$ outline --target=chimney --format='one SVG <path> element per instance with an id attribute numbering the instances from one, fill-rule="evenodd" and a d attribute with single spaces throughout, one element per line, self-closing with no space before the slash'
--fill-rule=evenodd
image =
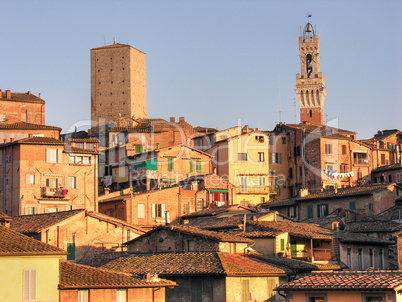
<path id="1" fill-rule="evenodd" d="M 300 188 L 299 194 L 301 198 L 309 195 L 309 192 L 307 188 L 302 188 L 301 190 Z"/>
<path id="2" fill-rule="evenodd" d="M 170 123 L 175 123 L 175 117 L 170 117 Z"/>
<path id="3" fill-rule="evenodd" d="M 4 144 L 8 143 L 7 142 L 6 138 L 5 140 L 4 138 Z"/>
<path id="4" fill-rule="evenodd" d="M 7 99 L 11 99 L 11 91 L 10 90 L 6 90 L 6 97 Z"/>
<path id="5" fill-rule="evenodd" d="M 179 122 L 180 124 L 185 122 L 185 121 L 184 117 L 179 117 Z"/>
<path id="6" fill-rule="evenodd" d="M 29 138 L 32 138 L 33 136 L 32 132 L 31 134 L 30 132 L 28 135 Z"/>
<path id="7" fill-rule="evenodd" d="M 104 188 L 104 194 L 105 196 L 109 195 L 110 189 L 111 188 Z"/>
<path id="8" fill-rule="evenodd" d="M 38 96 L 38 98 L 41 98 L 41 93 L 39 93 Z"/>
<path id="9" fill-rule="evenodd" d="M 10 138 L 10 142 L 14 142 L 14 138 Z"/>
<path id="10" fill-rule="evenodd" d="M 27 91 L 29 92 L 26 94 L 31 95 L 31 91 Z"/>

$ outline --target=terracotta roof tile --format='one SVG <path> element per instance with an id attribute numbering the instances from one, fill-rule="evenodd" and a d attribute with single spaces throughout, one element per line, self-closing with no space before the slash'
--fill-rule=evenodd
<path id="1" fill-rule="evenodd" d="M 159 254 L 148 256 L 135 256 L 121 257 L 101 267 L 103 268 L 110 269 L 135 274 L 157 273 L 161 275 L 200 274 L 225 274 L 217 253 L 177 253 Z"/>
<path id="2" fill-rule="evenodd" d="M 142 239 L 142 237 L 147 236 L 152 233 L 162 230 L 167 230 L 171 231 L 205 238 L 222 242 L 236 242 L 247 243 L 252 242 L 250 239 L 244 238 L 238 236 L 230 235 L 224 233 L 205 230 L 193 227 L 186 226 L 172 225 L 166 226 L 160 226 L 124 244 L 127 245 L 133 242 Z"/>
<path id="3" fill-rule="evenodd" d="M 363 195 L 369 195 L 378 190 L 382 190 L 387 188 L 391 184 L 381 183 L 367 184 L 369 185 L 350 187 L 337 189 L 337 193 L 332 189 L 309 195 L 297 199 L 297 201 L 301 201 L 315 199 L 321 199 L 334 198 L 350 196 Z"/>
<path id="4" fill-rule="evenodd" d="M 375 271 L 371 272 L 365 271 L 343 271 L 341 272 L 322 272 L 314 273 L 306 277 L 281 285 L 277 289 L 286 291 L 290 290 L 294 291 L 307 290 L 323 290 L 327 291 L 348 290 L 380 290 L 393 289 L 401 285 L 402 285 L 402 271 Z"/>
<path id="5" fill-rule="evenodd" d="M 122 257 L 110 262 L 102 267 L 103 268 L 136 274 L 156 273 L 162 275 L 208 275 L 248 275 L 285 274 L 286 271 L 277 266 L 270 264 L 258 259 L 255 259 L 247 255 L 222 253 L 218 252 L 205 252 L 203 253 L 177 253 L 159 254 L 148 256 L 134 256 Z"/>
<path id="6" fill-rule="evenodd" d="M 103 269 L 73 263 L 65 261 L 60 262 L 60 282 L 59 286 L 61 289 L 84 288 L 127 288 L 138 287 L 175 286 L 177 283 L 164 279 L 158 279 L 151 281 L 142 280 L 138 278 L 134 277 L 129 274 Z"/>
<path id="7" fill-rule="evenodd" d="M 64 220 L 84 211 L 86 211 L 82 209 L 77 209 L 79 210 L 64 211 L 49 213 L 29 215 L 14 216 L 12 220 L 10 228 L 15 231 L 26 234 L 31 233 L 38 233 L 42 230 Z"/>
<path id="8" fill-rule="evenodd" d="M 38 103 L 45 104 L 45 101 L 42 99 L 34 95 L 29 93 L 25 93 L 11 92 L 11 97 L 9 98 L 7 98 L 7 91 L 0 91 L 0 101 L 18 101 L 25 102 Z"/>
<path id="9" fill-rule="evenodd" d="M 389 245 L 396 244 L 392 241 L 378 238 L 359 233 L 352 233 L 344 231 L 339 231 L 334 233 L 334 237 L 338 239 L 340 242 L 357 243 L 363 244 L 380 245 Z"/>
<path id="10" fill-rule="evenodd" d="M 341 270 L 343 267 L 340 263 L 314 263 L 300 260 L 296 259 L 291 259 L 283 257 L 274 256 L 266 255 L 261 255 L 253 254 L 252 257 L 263 260 L 270 263 L 283 267 L 287 267 L 294 270 L 299 271 L 303 271 L 326 270 Z"/>
<path id="11" fill-rule="evenodd" d="M 21 255 L 66 255 L 67 252 L 53 246 L 44 243 L 40 241 L 36 240 L 0 225 L 0 256 Z"/>
<path id="12" fill-rule="evenodd" d="M 93 149 L 87 149 L 74 147 L 69 145 L 65 145 L 65 147 L 64 151 L 67 153 L 85 154 L 95 154 L 93 155 L 99 154 L 99 152 Z"/>
<path id="13" fill-rule="evenodd" d="M 249 232 L 251 228 L 256 231 L 268 231 L 266 230 L 274 231 L 278 231 L 287 232 L 291 235 L 299 237 L 317 239 L 332 239 L 333 235 L 332 231 L 320 227 L 320 226 L 312 224 L 282 221 L 247 221 L 247 229 Z"/>
<path id="14" fill-rule="evenodd" d="M 9 145 L 18 144 L 25 144 L 44 145 L 59 145 L 64 146 L 64 142 L 61 141 L 54 138 L 48 137 L 33 137 L 31 138 L 26 138 L 18 140 L 4 144 L 0 144 L 0 147 L 9 146 Z"/>
<path id="15" fill-rule="evenodd" d="M 60 127 L 43 125 L 30 123 L 22 122 L 15 122 L 17 123 L 7 124 L 0 123 L 0 129 L 5 129 L 32 130 L 56 130 L 60 131 L 62 130 Z"/>

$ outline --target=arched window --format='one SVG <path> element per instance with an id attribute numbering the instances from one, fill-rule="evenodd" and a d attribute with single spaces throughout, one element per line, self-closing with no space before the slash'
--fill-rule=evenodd
<path id="1" fill-rule="evenodd" d="M 313 69 L 312 66 L 312 58 L 311 54 L 308 54 L 306 57 L 306 65 L 308 78 L 312 77 L 311 76 L 312 70 Z"/>
<path id="2" fill-rule="evenodd" d="M 311 108 L 309 112 L 310 114 L 310 119 L 312 116 L 312 112 Z"/>

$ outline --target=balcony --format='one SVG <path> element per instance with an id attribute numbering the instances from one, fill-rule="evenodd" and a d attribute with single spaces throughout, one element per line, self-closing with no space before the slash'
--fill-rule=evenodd
<path id="1" fill-rule="evenodd" d="M 66 189 L 58 188 L 54 188 L 47 186 L 46 187 L 42 187 L 42 197 L 47 198 L 67 198 L 68 192 L 68 190 Z"/>
<path id="2" fill-rule="evenodd" d="M 314 249 L 313 252 L 314 260 L 319 261 L 330 261 L 332 257 L 331 254 L 331 250 L 329 249 Z"/>
<path id="3" fill-rule="evenodd" d="M 254 187 L 238 187 L 235 189 L 235 193 L 238 194 L 268 194 L 272 193 L 272 191 L 269 186 L 256 186 Z"/>

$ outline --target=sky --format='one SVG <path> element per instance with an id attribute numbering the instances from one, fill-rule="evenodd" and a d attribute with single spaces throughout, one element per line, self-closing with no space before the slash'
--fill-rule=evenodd
<path id="1" fill-rule="evenodd" d="M 310 23 L 315 27 L 321 43 L 320 70 L 325 77 L 327 94 L 324 107 L 324 121 L 343 129 L 358 132 L 358 139 L 371 138 L 378 130 L 402 128 L 402 1 L 391 0 L 385 1 L 363 0 L 311 1 L 204 0 L 92 1 L 0 0 L 2 15 L 0 19 L 0 89 L 38 94 L 46 101 L 46 124 L 62 127 L 64 132 L 77 128 L 87 130 L 90 124 L 90 49 L 112 44 L 114 36 L 117 43 L 128 44 L 146 53 L 147 67 L 147 100 L 148 118 L 164 118 L 184 116 L 190 125 L 212 127 L 221 130 L 238 125 L 245 125 L 262 130 L 272 130 L 277 122 L 295 123 L 300 121 L 299 108 L 295 94 L 296 74 L 300 72 L 298 45 L 299 30 L 307 21 L 306 15 L 311 14 Z"/>

